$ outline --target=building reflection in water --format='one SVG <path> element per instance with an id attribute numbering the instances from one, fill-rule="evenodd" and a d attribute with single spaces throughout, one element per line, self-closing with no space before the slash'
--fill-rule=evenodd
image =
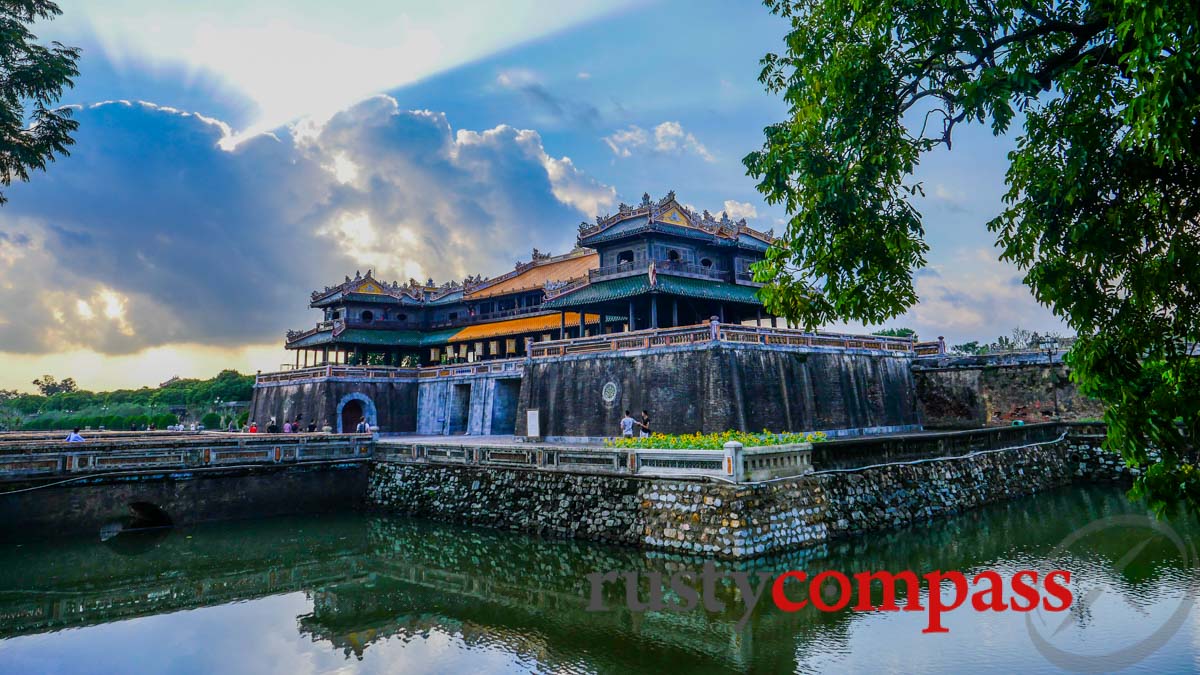
<path id="1" fill-rule="evenodd" d="M 738 628 L 743 606 L 732 583 L 718 586 L 717 597 L 726 604 L 726 612 L 587 612 L 589 572 L 618 570 L 671 572 L 699 568 L 700 561 L 662 554 L 401 519 L 346 515 L 238 522 L 81 541 L 31 542 L 0 551 L 0 639 L 302 591 L 311 600 L 311 612 L 296 618 L 299 633 L 352 659 L 362 659 L 380 641 L 425 639 L 437 632 L 457 635 L 467 647 L 498 648 L 550 670 L 611 670 L 669 666 L 674 669 L 722 667 L 791 672 L 823 655 L 845 653 L 853 625 L 867 614 L 803 611 L 788 615 L 771 606 L 766 595 L 749 622 Z M 1039 559 L 1067 534 L 1102 516 L 1137 511 L 1117 489 L 1066 489 L 1030 501 L 997 505 L 924 526 L 719 568 L 777 572 L 794 569 L 857 571 L 1003 568 Z M 1153 542 L 1136 563 L 1117 571 L 1110 566 L 1138 543 L 1116 533 L 1093 546 L 1090 574 L 1099 575 L 1131 605 L 1147 604 L 1173 587 L 1161 578 L 1179 572 L 1162 563 L 1173 554 L 1168 542 Z M 624 589 L 609 586 L 605 599 L 610 608 L 623 607 Z"/>

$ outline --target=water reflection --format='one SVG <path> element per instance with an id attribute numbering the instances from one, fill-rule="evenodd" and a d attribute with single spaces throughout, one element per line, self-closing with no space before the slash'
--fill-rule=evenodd
<path id="1" fill-rule="evenodd" d="M 960 672 L 968 663 L 973 670 L 1049 672 L 1056 669 L 1033 649 L 1021 615 L 947 614 L 948 636 L 921 636 L 924 617 L 909 614 L 782 612 L 764 602 L 741 629 L 742 605 L 732 583 L 718 587 L 717 596 L 728 604 L 725 612 L 587 612 L 589 572 L 602 570 L 669 571 L 699 567 L 696 561 L 668 555 L 391 518 L 345 515 L 230 523 L 179 530 L 155 530 L 114 548 L 127 532 L 107 541 L 31 542 L 0 551 L 0 671 L 43 655 L 37 637 L 55 632 L 55 666 L 88 671 L 90 641 L 116 622 L 139 618 L 140 630 L 191 633 L 220 643 L 251 631 L 288 645 L 284 651 L 320 671 L 351 664 L 369 670 L 475 670 L 600 672 L 674 670 L 792 671 L 913 670 Z M 999 569 L 1004 574 L 1035 566 L 1068 534 L 1101 517 L 1139 512 L 1116 488 L 1073 488 L 967 513 L 934 524 L 845 542 L 731 567 L 776 572 L 792 569 L 895 570 Z M 1155 624 L 1194 584 L 1193 570 L 1181 566 L 1171 543 L 1117 528 L 1069 553 L 1078 589 L 1105 588 L 1099 600 L 1077 610 L 1055 639 L 1082 651 L 1123 639 L 1133 627 Z M 1192 616 L 1182 631 L 1142 664 L 1161 670 L 1191 669 L 1196 652 L 1188 635 L 1197 632 Z M 252 662 L 243 655 L 213 653 L 189 664 L 198 669 L 283 670 L 279 660 Z M 215 627 L 202 614 L 177 610 L 220 606 L 224 619 Z M 129 673 L 145 667 L 132 649 L 126 662 L 112 656 Z M 605 597 L 610 607 L 621 605 L 621 591 L 610 588 Z M 1140 545 L 1142 550 L 1129 565 L 1117 561 Z M 1194 537 L 1196 527 L 1177 522 L 1179 532 Z"/>

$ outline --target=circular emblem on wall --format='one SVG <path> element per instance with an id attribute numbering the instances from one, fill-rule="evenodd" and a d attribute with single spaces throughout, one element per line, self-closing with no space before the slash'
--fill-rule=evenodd
<path id="1" fill-rule="evenodd" d="M 605 403 L 609 403 L 610 404 L 614 402 L 618 393 L 618 387 L 616 383 L 610 381 L 605 384 L 602 389 L 602 397 Z"/>

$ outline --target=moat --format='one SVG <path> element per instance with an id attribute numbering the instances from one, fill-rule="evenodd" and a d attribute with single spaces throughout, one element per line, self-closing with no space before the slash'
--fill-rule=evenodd
<path id="1" fill-rule="evenodd" d="M 736 626 L 741 613 L 589 611 L 587 573 L 602 570 L 668 571 L 701 563 L 667 554 L 354 512 L 216 523 L 100 540 L 100 535 L 8 545 L 0 551 L 0 672 L 328 672 L 350 668 L 367 672 L 843 672 L 888 671 L 961 672 L 965 662 L 976 672 L 1058 672 L 1071 664 L 1051 661 L 1034 648 L 1031 628 L 1062 654 L 1110 655 L 1142 642 L 1157 647 L 1131 667 L 1135 672 L 1185 672 L 1200 667 L 1200 620 L 1194 610 L 1195 560 L 1183 561 L 1175 544 L 1142 528 L 1113 526 L 1093 531 L 1058 555 L 1054 548 L 1072 533 L 1104 517 L 1145 513 L 1116 486 L 1069 486 L 903 529 L 836 541 L 793 553 L 722 565 L 751 571 L 816 570 L 996 570 L 1006 577 L 1022 569 L 1045 569 L 1047 556 L 1072 573 L 1076 605 L 1065 614 L 952 612 L 946 615 L 947 635 L 922 635 L 923 614 L 801 611 L 789 615 L 764 602 L 744 627 Z M 1190 548 L 1200 536 L 1200 525 L 1182 519 L 1169 522 Z"/>

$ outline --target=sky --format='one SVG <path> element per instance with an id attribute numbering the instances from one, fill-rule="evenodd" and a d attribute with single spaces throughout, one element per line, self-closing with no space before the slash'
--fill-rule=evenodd
<path id="1" fill-rule="evenodd" d="M 36 35 L 82 48 L 81 75 L 63 98 L 81 124 L 69 156 L 7 191 L 0 215 L 0 388 L 30 389 L 36 376 L 72 377 L 87 389 L 153 386 L 173 376 L 207 377 L 228 366 L 246 372 L 274 370 L 289 359 L 282 347 L 284 331 L 312 326 L 320 317 L 307 306 L 310 292 L 371 268 L 384 281 L 503 274 L 536 249 L 558 253 L 571 249 L 579 222 L 673 189 L 682 203 L 747 220 L 753 228 L 781 230 L 788 214 L 762 200 L 740 159 L 763 143 L 762 128 L 786 117 L 786 107 L 757 83 L 760 57 L 781 44 L 788 26 L 755 2 L 550 0 L 439 3 L 375 0 L 344 4 L 307 0 L 210 0 L 204 3 L 164 3 L 151 0 L 62 0 L 63 17 L 34 26 Z M 969 126 L 955 138 L 954 150 L 926 156 L 918 173 L 927 194 L 919 203 L 931 248 L 928 267 L 916 277 L 921 304 L 886 325 L 913 327 L 923 339 L 992 339 L 1017 327 L 1062 330 L 1058 321 L 1032 299 L 1017 269 L 1000 262 L 985 223 L 1001 209 L 1006 155 L 1013 141 Z"/>

